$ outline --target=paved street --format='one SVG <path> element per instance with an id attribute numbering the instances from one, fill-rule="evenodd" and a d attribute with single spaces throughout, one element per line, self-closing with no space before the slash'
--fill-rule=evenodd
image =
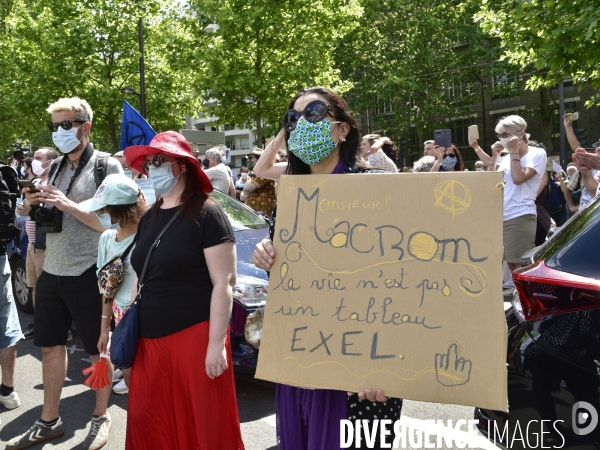
<path id="1" fill-rule="evenodd" d="M 95 394 L 83 385 L 84 377 L 81 371 L 88 366 L 89 362 L 76 333 L 74 339 L 68 343 L 69 359 L 69 366 L 61 403 L 61 416 L 65 425 L 65 434 L 62 438 L 32 448 L 36 449 L 40 448 L 62 450 L 79 448 L 88 431 Z M 238 401 L 243 438 L 247 450 L 277 450 L 275 427 L 275 390 L 270 383 L 255 381 L 249 376 L 239 376 L 236 383 Z M 41 378 L 41 351 L 33 345 L 32 340 L 19 342 L 16 386 L 22 402 L 21 407 L 11 411 L 0 409 L 0 418 L 2 422 L 0 433 L 0 445 L 16 435 L 24 432 L 40 415 L 43 396 Z M 454 424 L 460 419 L 468 420 L 473 418 L 473 408 L 453 405 L 447 405 L 410 401 L 405 401 L 402 413 L 402 423 L 422 431 L 429 431 L 431 435 L 430 442 L 436 443 L 436 426 L 422 422 L 426 419 L 452 420 Z M 113 423 L 110 440 L 105 449 L 110 450 L 124 449 L 127 395 L 112 395 L 109 408 Z M 494 449 L 484 438 L 479 437 L 474 440 L 463 431 L 455 436 L 467 440 L 471 447 Z M 32 321 L 32 316 L 20 313 L 22 328 Z M 407 436 L 407 448 L 411 447 Z M 441 448 L 459 448 L 445 446 Z"/>

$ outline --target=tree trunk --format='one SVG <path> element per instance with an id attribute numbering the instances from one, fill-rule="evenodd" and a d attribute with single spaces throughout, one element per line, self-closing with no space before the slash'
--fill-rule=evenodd
<path id="1" fill-rule="evenodd" d="M 109 127 L 110 138 L 112 146 L 112 152 L 113 154 L 119 151 L 120 141 L 120 136 L 117 135 L 117 124 L 114 118 L 116 116 L 111 112 L 107 119 Z"/>
<path id="2" fill-rule="evenodd" d="M 256 123 L 256 137 L 255 146 L 258 147 L 262 148 L 262 144 L 263 130 L 262 123 L 261 104 L 260 100 L 257 99 L 256 104 L 256 113 L 255 117 Z"/>

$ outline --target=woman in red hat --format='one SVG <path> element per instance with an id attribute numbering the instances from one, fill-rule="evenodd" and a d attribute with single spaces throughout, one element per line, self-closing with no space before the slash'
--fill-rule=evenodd
<path id="1" fill-rule="evenodd" d="M 129 146 L 124 153 L 129 167 L 147 175 L 162 198 L 141 218 L 131 262 L 136 274 L 140 277 L 150 246 L 155 246 L 147 265 L 139 298 L 139 339 L 137 353 L 131 372 L 127 425 L 126 449 L 212 449 L 234 450 L 243 449 L 236 398 L 228 326 L 232 305 L 232 291 L 236 276 L 235 238 L 229 221 L 216 202 L 207 195 L 212 186 L 184 137 L 176 132 L 168 131 L 155 136 L 148 146 Z M 158 236 L 178 210 L 178 215 L 160 239 L 160 245 L 153 245 Z"/>

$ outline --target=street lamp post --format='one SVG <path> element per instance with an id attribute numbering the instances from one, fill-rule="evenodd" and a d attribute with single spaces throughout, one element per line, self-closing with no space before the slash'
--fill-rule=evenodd
<path id="1" fill-rule="evenodd" d="M 126 86 L 121 89 L 121 92 L 128 95 L 133 95 L 137 96 L 140 100 L 140 113 L 145 120 L 146 118 L 146 109 L 145 86 L 145 77 L 144 56 L 143 33 L 143 21 L 141 16 L 138 23 L 139 33 L 139 41 L 140 57 L 139 61 L 140 71 L 140 94 L 134 88 L 130 86 Z"/>

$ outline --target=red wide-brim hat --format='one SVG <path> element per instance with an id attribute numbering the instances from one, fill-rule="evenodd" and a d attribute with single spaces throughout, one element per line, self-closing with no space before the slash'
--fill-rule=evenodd
<path id="1" fill-rule="evenodd" d="M 209 193 L 213 191 L 213 185 L 204 171 L 196 157 L 194 157 L 191 146 L 182 134 L 173 131 L 168 131 L 157 134 L 148 145 L 136 145 L 127 147 L 124 151 L 124 155 L 128 166 L 139 172 L 143 172 L 141 165 L 145 160 L 147 155 L 163 154 L 177 158 L 184 158 L 189 160 L 195 168 L 200 179 L 202 188 L 204 192 Z"/>

